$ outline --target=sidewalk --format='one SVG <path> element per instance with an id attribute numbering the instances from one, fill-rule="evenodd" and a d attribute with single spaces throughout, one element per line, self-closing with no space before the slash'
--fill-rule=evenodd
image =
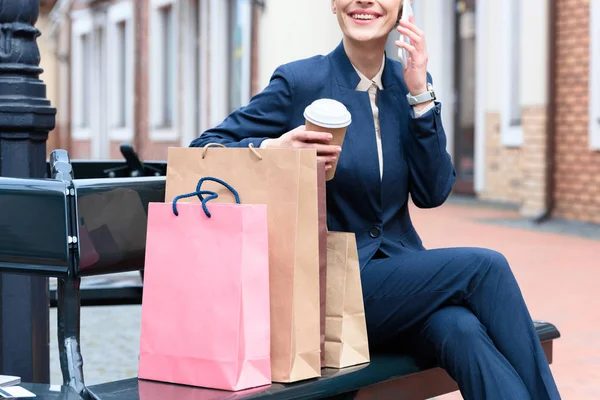
<path id="1" fill-rule="evenodd" d="M 552 368 L 563 399 L 600 399 L 600 393 L 600 276 L 600 227 L 551 222 L 535 229 L 519 218 L 517 211 L 489 206 L 476 202 L 459 198 L 454 198 L 442 207 L 430 210 L 411 209 L 413 221 L 427 248 L 458 246 L 477 246 L 495 249 L 505 254 L 512 266 L 534 319 L 545 320 L 555 324 L 563 336 L 555 342 Z M 139 339 L 140 306 L 118 306 L 114 307 L 86 307 L 82 309 L 81 337 L 86 383 L 91 384 L 136 376 Z M 53 384 L 61 381 L 56 342 L 56 308 L 51 313 L 51 371 Z M 442 397 L 438 400 L 461 399 L 457 393 Z M 124 274 L 122 279 L 138 279 L 134 275 Z M 119 281 L 119 275 L 110 277 Z"/>
<path id="2" fill-rule="evenodd" d="M 555 342 L 552 370 L 563 399 L 600 399 L 600 298 L 598 284 L 600 280 L 600 227 L 554 222 L 543 225 L 537 229 L 521 219 L 516 211 L 491 207 L 479 203 L 454 199 L 441 207 L 433 210 L 411 209 L 413 221 L 427 248 L 459 246 L 475 246 L 491 248 L 502 252 L 510 262 L 533 318 L 550 322 L 556 325 L 562 337 Z M 461 399 L 460 395 L 456 393 L 439 398 L 440 400 Z"/>

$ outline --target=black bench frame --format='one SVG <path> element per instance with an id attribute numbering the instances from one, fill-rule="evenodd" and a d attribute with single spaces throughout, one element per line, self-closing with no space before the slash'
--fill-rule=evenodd
<path id="1" fill-rule="evenodd" d="M 51 153 L 48 168 L 49 179 L 30 179 L 0 178 L 0 189 L 5 201 L 0 213 L 3 224 L 11 234 L 9 241 L 0 243 L 0 272 L 42 276 L 57 278 L 57 288 L 48 301 L 57 307 L 58 323 L 58 345 L 63 383 L 82 396 L 87 396 L 83 373 L 83 363 L 80 346 L 81 277 L 139 270 L 143 270 L 144 248 L 134 251 L 110 249 L 98 252 L 100 260 L 84 269 L 82 263 L 81 235 L 85 217 L 82 213 L 78 203 L 89 196 L 101 197 L 120 189 L 133 193 L 139 207 L 143 205 L 146 216 L 148 203 L 152 201 L 162 201 L 164 197 L 166 163 L 141 166 L 141 172 L 131 165 L 115 162 L 77 162 L 79 175 L 87 176 L 108 177 L 100 179 L 74 179 L 73 166 L 65 150 L 57 150 Z M 141 303 L 141 287 L 123 288 L 121 292 L 129 292 L 131 303 Z M 120 291 L 111 290 L 103 293 L 107 303 L 114 303 Z M 145 221 L 138 226 L 130 227 L 136 232 L 126 232 L 145 237 L 146 226 Z M 96 293 L 90 293 L 95 297 L 92 302 L 97 303 Z M 122 212 L 122 209 L 108 211 Z"/>
<path id="2" fill-rule="evenodd" d="M 0 178 L 0 186 L 21 190 L 17 195 L 22 196 L 45 193 L 52 197 L 56 209 L 46 210 L 48 202 L 44 197 L 26 197 L 37 204 L 25 203 L 23 207 L 42 207 L 54 222 L 51 226 L 40 226 L 35 217 L 14 219 L 13 228 L 22 234 L 31 229 L 43 230 L 41 238 L 63 237 L 65 243 L 42 254 L 32 254 L 31 244 L 20 252 L 5 248 L 0 244 L 0 272 L 32 274 L 58 278 L 58 287 L 52 300 L 58 309 L 58 342 L 63 384 L 84 398 L 103 399 L 138 399 L 140 385 L 163 385 L 174 390 L 203 391 L 208 389 L 183 387 L 131 379 L 87 387 L 84 382 L 83 363 L 80 346 L 80 306 L 86 302 L 81 293 L 81 276 L 98 275 L 143 269 L 143 254 L 125 251 L 115 262 L 103 263 L 88 269 L 82 268 L 81 261 L 83 254 L 80 240 L 83 218 L 77 203 L 86 196 L 109 193 L 116 188 L 123 187 L 138 194 L 147 216 L 147 204 L 152 201 L 164 201 L 165 174 L 160 165 L 148 171 L 131 174 L 132 167 L 115 164 L 108 169 L 130 178 L 118 177 L 113 174 L 104 179 L 73 179 L 73 166 L 65 150 L 56 150 L 51 154 L 49 166 L 49 180 L 31 180 Z M 380 395 L 391 392 L 398 397 L 413 399 L 429 398 L 458 390 L 456 384 L 442 369 L 434 365 L 420 362 L 406 355 L 375 355 L 369 364 L 342 370 L 324 369 L 322 378 L 286 385 L 274 384 L 270 386 L 236 394 L 234 398 L 338 398 L 343 395 Z M 552 324 L 537 321 L 535 326 L 550 364 L 553 356 L 553 340 L 561 336 Z M 114 293 L 126 294 L 126 304 L 141 304 L 142 287 L 117 288 L 103 293 L 107 304 L 123 304 L 123 300 L 116 303 Z M 98 304 L 98 293 L 91 292 L 90 304 Z M 145 233 L 145 225 L 135 227 L 137 234 Z M 224 392 L 223 398 L 230 398 L 231 393 Z M 90 163 L 87 168 L 99 168 Z M 29 213 L 20 212 L 21 217 Z M 213 392 L 210 398 L 217 398 Z"/>

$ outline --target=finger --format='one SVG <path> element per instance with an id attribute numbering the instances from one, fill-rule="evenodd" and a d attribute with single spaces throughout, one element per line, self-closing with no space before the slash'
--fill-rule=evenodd
<path id="1" fill-rule="evenodd" d="M 402 41 L 395 41 L 396 46 L 404 49 L 408 51 L 410 55 L 413 59 L 417 56 L 418 56 L 418 52 L 416 48 L 412 45 Z"/>
<path id="2" fill-rule="evenodd" d="M 314 143 L 298 142 L 299 146 L 297 147 L 312 149 L 316 150 L 318 156 L 337 157 L 341 152 L 341 147 L 339 146 L 322 144 L 320 143 Z"/>
<path id="3" fill-rule="evenodd" d="M 415 47 L 419 47 L 423 39 L 414 32 L 406 28 L 399 26 L 397 29 L 400 33 L 405 35 L 408 36 L 415 45 Z"/>
<path id="4" fill-rule="evenodd" d="M 317 159 L 318 162 L 322 162 L 326 164 L 324 165 L 332 165 L 337 159 L 337 157 L 327 156 L 318 156 Z"/>
<path id="5" fill-rule="evenodd" d="M 332 139 L 331 133 L 327 132 L 318 132 L 312 131 L 300 130 L 295 132 L 292 136 L 293 140 L 309 143 L 314 142 L 327 142 Z"/>

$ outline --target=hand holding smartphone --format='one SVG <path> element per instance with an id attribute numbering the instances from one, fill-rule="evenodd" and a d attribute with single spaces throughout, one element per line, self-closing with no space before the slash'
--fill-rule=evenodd
<path id="1" fill-rule="evenodd" d="M 413 10 L 411 4 L 411 0 L 404 0 L 403 2 L 402 15 L 401 20 L 408 21 L 409 17 L 413 15 Z M 401 63 L 404 69 L 406 69 L 408 65 L 408 51 L 399 47 L 398 52 L 398 56 Z M 410 38 L 404 34 L 400 34 L 399 41 L 403 41 L 406 43 L 410 44 Z"/>

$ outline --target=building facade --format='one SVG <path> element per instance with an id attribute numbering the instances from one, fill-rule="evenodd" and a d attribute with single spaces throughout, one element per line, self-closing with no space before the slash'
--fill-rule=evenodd
<path id="1" fill-rule="evenodd" d="M 254 8 L 250 0 L 156 0 L 140 1 L 126 0 L 104 1 L 76 1 L 72 4 L 69 14 L 71 25 L 71 144 L 73 157 L 112 158 L 119 157 L 118 145 L 123 142 L 132 142 L 143 157 L 165 159 L 167 147 L 186 145 L 201 131 L 221 120 L 232 110 L 249 101 L 253 78 L 257 73 L 254 63 Z"/>
<path id="2" fill-rule="evenodd" d="M 430 58 L 429 69 L 433 76 L 437 94 L 443 103 L 444 124 L 448 135 L 448 150 L 452 156 L 457 172 L 456 192 L 473 194 L 482 199 L 517 205 L 523 217 L 538 220 L 549 216 L 600 224 L 600 2 L 585 0 L 509 0 L 501 2 L 482 0 L 413 0 L 417 22 L 426 34 Z"/>
<path id="3" fill-rule="evenodd" d="M 416 22 L 425 32 L 435 90 L 443 105 L 442 115 L 448 138 L 448 148 L 457 170 L 456 192 L 473 195 L 485 200 L 515 204 L 525 218 L 537 219 L 552 216 L 600 224 L 600 3 L 587 0 L 508 0 L 501 2 L 482 0 L 413 0 Z M 73 158 L 119 158 L 118 144 L 130 141 L 144 159 L 165 159 L 168 146 L 185 146 L 204 130 L 216 124 L 266 86 L 276 67 L 289 61 L 331 51 L 342 38 L 328 0 L 58 0 L 54 9 L 62 5 L 62 18 L 53 29 L 55 64 L 51 64 L 52 76 L 43 77 L 51 89 L 55 87 L 58 112 L 56 140 L 50 144 L 69 149 Z M 387 54 L 395 58 L 397 32 L 391 32 Z"/>
<path id="4" fill-rule="evenodd" d="M 555 63 L 555 72 L 552 78 L 555 88 L 552 98 L 554 132 L 554 139 L 552 155 L 553 171 L 553 183 L 552 194 L 554 205 L 554 214 L 565 218 L 600 223 L 600 2 L 595 0 L 579 1 L 556 0 Z"/>

